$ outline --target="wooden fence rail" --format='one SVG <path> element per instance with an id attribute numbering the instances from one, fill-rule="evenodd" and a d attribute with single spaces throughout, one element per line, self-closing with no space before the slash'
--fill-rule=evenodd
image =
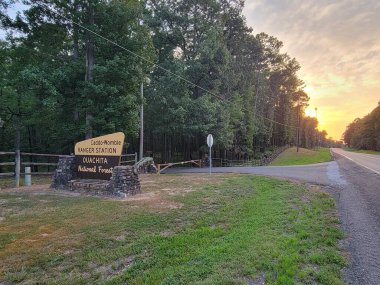
<path id="1" fill-rule="evenodd" d="M 38 156 L 54 157 L 69 156 L 71 155 L 50 154 L 46 154 L 34 153 L 20 152 L 20 155 Z M 14 155 L 17 153 L 15 152 L 0 152 L 0 155 Z"/>
<path id="2" fill-rule="evenodd" d="M 189 161 L 185 161 L 181 162 L 173 163 L 157 164 L 157 174 L 159 174 L 166 169 L 173 166 L 177 165 L 190 164 L 194 164 L 200 167 L 202 167 L 202 160 L 191 160 Z"/>
<path id="3" fill-rule="evenodd" d="M 57 163 L 47 163 L 31 162 L 21 162 L 21 165 L 25 165 L 38 166 L 56 166 L 59 164 Z"/>
<path id="4" fill-rule="evenodd" d="M 66 156 L 68 155 L 50 154 L 35 153 L 25 152 L 20 152 L 18 158 L 17 152 L 8 152 L 0 151 L 0 157 L 9 157 L 2 160 L 7 160 L 10 156 L 14 157 L 14 161 L 10 161 L 0 162 L 0 167 L 4 167 L 9 172 L 4 172 L 0 173 L 0 177 L 15 177 L 16 181 L 16 186 L 20 185 L 19 184 L 20 176 L 26 174 L 21 170 L 21 166 L 30 166 L 34 168 L 33 175 L 52 175 L 54 172 L 51 171 L 57 166 L 58 158 L 62 156 Z M 9 171 L 11 166 L 13 171 Z"/>
<path id="5" fill-rule="evenodd" d="M 10 166 L 15 165 L 15 162 L 2 162 L 4 163 L 0 163 L 0 166 Z"/>
<path id="6" fill-rule="evenodd" d="M 0 162 L 0 178 L 5 177 L 12 177 L 12 176 L 16 178 L 16 185 L 18 188 L 20 175 L 26 174 L 21 171 L 21 165 L 25 166 L 29 166 L 33 167 L 36 171 L 32 171 L 32 175 L 51 175 L 55 172 L 49 171 L 54 169 L 58 164 L 59 157 L 66 157 L 70 155 L 50 154 L 33 153 L 25 152 L 19 152 L 19 158 L 16 152 L 10 152 L 0 151 L 0 157 L 9 157 L 2 160 L 5 162 Z M 137 152 L 132 154 L 125 154 L 121 155 L 121 159 L 120 164 L 133 164 L 137 163 Z M 10 156 L 14 157 L 14 161 L 6 161 L 7 159 L 10 160 Z M 2 168 L 8 169 L 8 172 L 1 172 Z M 10 169 L 12 166 L 13 170 L 11 172 Z M 38 169 L 39 166 L 43 169 Z M 26 159 L 22 159 L 23 156 Z M 41 159 L 46 161 L 41 161 Z"/>
<path id="7" fill-rule="evenodd" d="M 0 177 L 12 177 L 16 174 L 13 172 L 10 172 L 6 173 L 0 173 Z"/>
<path id="8" fill-rule="evenodd" d="M 120 164 L 127 164 L 133 162 L 134 163 L 137 161 L 133 160 L 127 160 L 125 161 L 121 161 Z"/>
<path id="9" fill-rule="evenodd" d="M 263 166 L 268 165 L 280 154 L 290 146 L 285 146 L 279 147 L 274 150 L 271 154 L 258 159 L 235 160 L 234 160 L 218 158 L 213 158 L 212 157 L 213 165 L 218 166 L 226 167 L 241 166 Z M 204 160 L 204 165 L 208 165 L 208 160 Z"/>
<path id="10" fill-rule="evenodd" d="M 284 146 L 275 149 L 271 154 L 260 159 L 242 160 L 231 160 L 219 158 L 212 158 L 213 164 L 215 167 L 215 162 L 217 162 L 218 166 L 224 167 L 243 166 L 262 166 L 270 164 L 277 156 L 290 146 Z M 197 166 L 202 167 L 202 163 L 204 166 L 208 166 L 208 161 L 207 159 L 202 162 L 202 160 L 194 160 L 179 162 L 168 163 L 162 164 L 157 164 L 157 173 L 159 174 L 166 169 L 173 166 L 187 164 L 193 164 Z"/>
<path id="11" fill-rule="evenodd" d="M 133 163 L 133 164 L 137 163 L 137 157 L 138 159 L 137 152 L 133 153 L 135 154 L 125 154 L 121 155 L 121 159 L 120 164 L 122 165 L 126 164 L 130 164 Z M 123 158 L 125 159 L 132 158 L 133 156 L 133 159 L 125 160 L 123 160 Z"/>

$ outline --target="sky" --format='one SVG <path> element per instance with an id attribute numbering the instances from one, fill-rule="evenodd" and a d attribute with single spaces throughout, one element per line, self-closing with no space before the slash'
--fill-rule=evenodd
<path id="1" fill-rule="evenodd" d="M 22 11 L 26 9 L 27 6 L 21 3 L 17 3 L 13 5 L 6 10 L 7 13 L 10 17 L 15 18 L 17 14 L 17 13 L 21 13 Z M 6 31 L 0 28 L 0 39 L 4 39 L 6 36 Z"/>
<path id="2" fill-rule="evenodd" d="M 327 131 L 329 136 L 339 140 L 348 124 L 356 118 L 365 116 L 376 107 L 380 99 L 380 0 L 341 0 L 337 1 L 321 0 L 246 0 L 243 12 L 247 20 L 248 25 L 252 27 L 255 34 L 262 32 L 275 36 L 284 43 L 283 51 L 296 58 L 301 65 L 299 76 L 306 84 L 305 90 L 310 97 L 309 107 L 306 111 L 307 115 L 316 116 L 315 108 L 318 108 L 317 117 L 320 123 L 319 129 Z"/>

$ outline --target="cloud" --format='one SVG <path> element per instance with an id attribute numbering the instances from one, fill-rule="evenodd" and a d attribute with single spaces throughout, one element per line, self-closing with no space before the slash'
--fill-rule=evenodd
<path id="1" fill-rule="evenodd" d="M 310 108 L 318 107 L 321 118 L 329 134 L 338 139 L 348 123 L 355 118 L 363 116 L 372 110 L 380 99 L 380 71 L 378 67 L 380 63 L 380 4 L 377 0 L 343 0 L 339 1 L 323 0 L 316 1 L 310 0 L 288 0 L 246 0 L 246 5 L 243 11 L 247 19 L 247 23 L 253 28 L 255 33 L 264 32 L 277 37 L 284 42 L 284 50 L 299 61 L 302 67 L 299 75 L 306 83 L 311 99 Z"/>

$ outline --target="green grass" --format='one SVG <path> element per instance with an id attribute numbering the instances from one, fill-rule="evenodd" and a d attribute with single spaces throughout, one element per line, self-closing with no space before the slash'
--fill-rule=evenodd
<path id="1" fill-rule="evenodd" d="M 255 283 L 258 278 L 265 278 L 266 284 L 343 284 L 341 270 L 346 264 L 338 245 L 342 235 L 334 210 L 334 200 L 327 194 L 315 188 L 312 192 L 301 185 L 268 178 L 245 175 L 183 175 L 163 175 L 142 178 L 143 193 L 140 198 L 124 201 L 110 200 L 80 196 L 63 196 L 48 191 L 31 193 L 16 192 L 10 193 L 0 193 L 1 213 L 3 219 L 0 223 L 0 283 L 81 284 L 245 284 Z"/>
<path id="2" fill-rule="evenodd" d="M 360 153 L 369 154 L 380 155 L 380 151 L 366 150 L 358 150 L 347 148 L 344 149 L 344 150 L 353 152 Z"/>
<path id="3" fill-rule="evenodd" d="M 332 159 L 330 151 L 328 148 L 320 148 L 317 150 L 312 150 L 300 148 L 298 153 L 296 147 L 293 147 L 286 150 L 277 157 L 271 164 L 273 166 L 301 165 L 313 164 L 331 161 Z"/>

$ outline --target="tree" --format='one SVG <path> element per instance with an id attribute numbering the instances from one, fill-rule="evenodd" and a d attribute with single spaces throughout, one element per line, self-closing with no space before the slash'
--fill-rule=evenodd
<path id="1" fill-rule="evenodd" d="M 150 61 L 154 61 L 154 54 L 148 28 L 135 19 L 142 17 L 143 5 L 138 1 L 94 1 L 64 1 L 58 0 L 52 1 L 33 0 L 24 2 L 30 6 L 25 12 L 14 20 L 3 16 L 2 21 L 8 30 L 17 30 L 22 36 L 13 36 L 8 40 L 14 43 L 14 47 L 25 46 L 31 55 L 38 55 L 33 63 L 34 69 L 39 75 L 44 76 L 44 80 L 54 87 L 56 93 L 52 95 L 41 89 L 39 96 L 46 97 L 46 101 L 54 101 L 54 129 L 45 140 L 53 136 L 57 144 L 56 151 L 68 152 L 72 150 L 73 142 L 86 136 L 97 135 L 107 132 L 122 131 L 132 136 L 136 136 L 138 128 L 138 107 L 140 100 L 138 93 L 140 83 L 151 70 L 151 64 L 146 61 L 142 61 L 133 54 L 142 56 Z M 117 42 L 130 51 L 124 50 L 89 31 L 95 32 Z M 34 121 L 35 126 L 43 125 L 43 119 Z M 37 137 L 44 130 L 36 129 Z"/>
<path id="2" fill-rule="evenodd" d="M 23 59 L 28 67 L 34 67 L 25 71 L 30 79 L 28 87 L 34 86 L 28 93 L 44 116 L 33 116 L 22 124 L 21 137 L 30 137 L 29 149 L 70 153 L 75 141 L 88 137 L 121 130 L 126 133 L 130 151 L 137 151 L 138 110 L 141 103 L 146 104 L 145 149 L 153 154 L 157 160 L 166 161 L 201 158 L 207 150 L 205 138 L 209 132 L 215 137 L 214 157 L 237 159 L 250 159 L 261 154 L 265 149 L 295 143 L 298 117 L 304 117 L 304 109 L 309 99 L 297 74 L 300 67 L 299 63 L 281 50 L 283 45 L 280 40 L 264 33 L 254 35 L 242 14 L 243 1 L 237 0 L 178 1 L 174 0 L 123 1 L 119 0 L 25 0 L 29 7 L 24 13 L 13 19 L 2 12 L 0 16 L 4 27 L 15 32 L 7 40 L 6 45 L 15 49 L 21 47 L 28 51 Z M 303 131 L 305 144 L 312 148 L 316 141 L 309 136 L 317 134 L 315 123 L 305 118 Z M 147 76 L 151 79 L 150 85 L 145 87 L 144 102 L 140 102 L 139 87 Z M 4 86 L 15 86 L 10 77 L 5 76 Z M 10 71 L 16 61 L 3 62 Z M 16 123 L 6 123 L 7 129 L 14 128 Z M 13 1 L 3 1 L 7 6 Z M 1 115 L 2 120 L 6 120 L 5 115 Z"/>
<path id="3" fill-rule="evenodd" d="M 380 113 L 380 101 L 378 105 L 370 114 L 362 118 L 358 118 L 348 125 L 344 134 L 343 135 L 344 142 L 350 147 L 352 148 L 370 150 L 380 150 Z"/>

